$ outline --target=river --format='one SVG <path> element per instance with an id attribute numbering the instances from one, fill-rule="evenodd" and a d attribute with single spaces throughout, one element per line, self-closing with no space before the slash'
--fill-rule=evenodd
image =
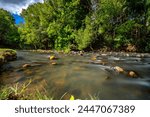
<path id="1" fill-rule="evenodd" d="M 3 67 L 8 69 L 0 74 L 0 84 L 3 85 L 17 83 L 22 84 L 30 79 L 33 81 L 29 87 L 29 94 L 36 89 L 41 91 L 46 90 L 49 95 L 53 95 L 55 99 L 60 99 L 64 94 L 69 95 L 67 94 L 74 95 L 78 99 L 89 99 L 90 96 L 96 97 L 101 100 L 105 99 L 112 100 L 116 100 L 116 99 L 120 100 L 125 99 L 123 100 L 142 99 L 150 99 L 150 54 L 131 54 L 108 53 L 104 54 L 98 53 L 86 53 L 82 56 L 74 54 L 63 54 L 55 52 L 56 53 L 43 53 L 27 51 L 17 51 L 17 55 L 18 57 L 16 61 L 10 62 Z M 114 70 L 114 66 L 119 66 L 123 68 L 126 72 L 130 71 L 134 71 L 138 74 L 137 78 L 130 78 L 127 74 L 123 73 L 119 73 Z M 59 59 L 57 60 L 52 60 L 48 59 L 50 56 L 55 54 Z M 32 66 L 25 68 L 21 67 L 25 64 L 29 64 Z"/>

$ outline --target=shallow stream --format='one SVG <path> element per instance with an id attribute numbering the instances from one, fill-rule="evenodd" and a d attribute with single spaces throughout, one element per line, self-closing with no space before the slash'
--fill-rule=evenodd
<path id="1" fill-rule="evenodd" d="M 90 96 L 95 97 L 98 99 L 123 99 L 127 100 L 134 99 L 150 99 L 150 54 L 134 54 L 132 55 L 128 54 L 108 53 L 104 54 L 98 53 L 86 53 L 82 56 L 75 54 L 61 54 L 56 52 L 51 54 L 35 52 L 27 51 L 18 51 L 17 53 L 18 57 L 16 61 L 10 62 L 3 67 L 9 70 L 0 73 L 0 84 L 2 85 L 11 84 L 19 82 L 19 83 L 23 83 L 30 79 L 32 80 L 31 86 L 29 87 L 31 93 L 36 89 L 41 90 L 46 89 L 49 95 L 53 95 L 55 99 L 60 99 L 64 94 L 68 95 L 73 95 L 79 99 L 89 99 Z M 135 71 L 138 76 L 135 78 L 131 78 L 126 74 L 130 71 Z M 119 73 L 114 70 L 115 65 L 116 66 L 122 67 L 126 73 Z M 52 55 L 56 55 L 59 59 L 57 60 L 51 60 L 47 59 Z M 25 64 L 30 64 L 31 66 L 25 68 L 21 67 Z"/>

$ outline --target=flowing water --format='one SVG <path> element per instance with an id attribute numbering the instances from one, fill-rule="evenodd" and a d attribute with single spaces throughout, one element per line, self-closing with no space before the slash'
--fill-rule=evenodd
<path id="1" fill-rule="evenodd" d="M 26 51 L 17 51 L 18 59 L 15 61 L 10 62 L 4 66 L 8 70 L 0 74 L 0 84 L 2 85 L 11 84 L 19 82 L 20 84 L 26 82 L 31 78 L 32 82 L 29 88 L 30 88 L 31 93 L 36 89 L 41 90 L 46 89 L 49 95 L 53 95 L 55 99 L 60 99 L 62 95 L 67 94 L 73 95 L 80 99 L 89 99 L 90 95 L 99 99 L 150 99 L 150 55 L 148 54 L 145 56 L 139 56 L 136 54 L 133 56 L 124 56 L 117 53 L 113 54 L 87 53 L 82 56 L 77 55 L 73 54 L 68 55 L 64 54 L 56 53 L 55 54 L 59 59 L 57 60 L 50 60 L 48 59 L 50 55 L 55 55 L 53 53 L 50 54 Z M 138 74 L 138 78 L 132 78 L 127 75 L 127 71 L 134 71 Z M 114 70 L 114 66 L 119 66 L 123 68 L 126 73 L 119 73 Z M 32 66 L 25 68 L 21 67 L 25 64 L 29 64 Z M 55 65 L 51 64 L 53 63 L 58 63 Z M 94 57 L 97 59 L 90 59 Z"/>

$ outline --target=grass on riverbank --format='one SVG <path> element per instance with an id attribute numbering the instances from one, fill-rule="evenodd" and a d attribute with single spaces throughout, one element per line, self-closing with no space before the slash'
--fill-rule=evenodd
<path id="1" fill-rule="evenodd" d="M 36 90 L 36 88 L 34 92 L 30 92 L 30 94 L 28 88 L 32 81 L 30 79 L 29 81 L 23 84 L 16 83 L 16 84 L 9 86 L 2 86 L 0 89 L 0 100 L 55 100 L 53 96 L 48 96 L 46 90 L 42 91 Z M 85 100 L 99 100 L 98 96 L 96 96 L 88 95 L 90 96 L 84 99 Z M 73 95 L 70 95 L 70 98 L 66 99 L 69 100 L 81 100 L 77 98 Z M 63 99 L 66 94 L 67 96 L 67 92 L 59 99 L 57 100 L 65 100 Z"/>
<path id="2" fill-rule="evenodd" d="M 31 80 L 28 80 L 30 81 L 23 84 L 21 84 L 17 83 L 11 86 L 2 86 L 0 89 L 0 99 L 3 100 L 51 100 L 54 98 L 50 97 L 49 97 L 45 94 L 43 93 L 45 92 L 41 92 L 38 90 L 34 90 L 36 91 L 30 94 L 28 91 L 28 88 L 31 83 Z"/>

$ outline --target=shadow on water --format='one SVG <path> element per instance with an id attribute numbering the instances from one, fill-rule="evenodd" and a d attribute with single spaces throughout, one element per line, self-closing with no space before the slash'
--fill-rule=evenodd
<path id="1" fill-rule="evenodd" d="M 24 51 L 18 51 L 18 60 L 8 63 L 5 67 L 10 69 L 0 74 L 0 77 L 1 81 L 0 81 L 3 85 L 7 84 L 18 83 L 16 82 L 23 83 L 27 81 L 27 80 L 32 79 L 32 83 L 29 88 L 30 92 L 34 91 L 36 89 L 40 90 L 47 89 L 48 94 L 52 94 L 55 98 L 53 99 L 60 99 L 66 93 L 66 99 L 68 95 L 73 95 L 80 99 L 89 99 L 89 95 L 95 96 L 99 99 L 150 99 L 150 61 L 150 57 L 143 58 L 137 57 L 128 57 L 120 56 L 118 57 L 110 55 L 103 56 L 99 53 L 96 60 L 91 60 L 91 56 L 94 54 L 86 54 L 83 56 L 58 54 L 59 60 L 48 60 L 49 54 L 43 54 L 34 52 Z M 132 70 L 138 72 L 138 78 L 130 78 L 124 74 L 116 73 L 113 68 L 118 65 L 128 71 Z M 30 64 L 30 67 L 25 68 L 21 67 L 25 64 Z M 52 62 L 58 63 L 53 65 Z"/>

